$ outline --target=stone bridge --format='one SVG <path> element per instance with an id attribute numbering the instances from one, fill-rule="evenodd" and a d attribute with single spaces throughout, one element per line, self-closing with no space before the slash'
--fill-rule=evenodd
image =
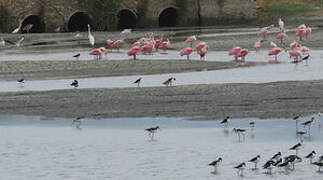
<path id="1" fill-rule="evenodd" d="M 0 0 L 0 32 L 9 32 L 21 25 L 21 33 L 26 33 L 27 31 L 31 33 L 54 32 L 62 32 L 87 31 L 87 24 L 90 24 L 94 30 L 112 30 L 130 28 L 172 27 L 181 26 L 217 25 L 239 20 L 248 20 L 256 17 L 256 4 L 255 0 Z M 31 29 L 23 28 L 29 24 L 33 25 Z"/>

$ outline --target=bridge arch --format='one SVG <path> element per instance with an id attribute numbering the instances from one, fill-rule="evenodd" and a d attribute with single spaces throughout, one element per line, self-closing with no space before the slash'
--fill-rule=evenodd
<path id="1" fill-rule="evenodd" d="M 158 17 L 159 19 L 159 26 L 162 27 L 173 27 L 177 25 L 178 23 L 178 12 L 177 8 L 173 7 L 168 7 L 164 9 L 163 9 L 159 15 Z"/>
<path id="2" fill-rule="evenodd" d="M 44 22 L 39 15 L 28 15 L 23 21 L 21 25 L 21 33 L 44 33 L 45 31 L 46 26 Z"/>
<path id="3" fill-rule="evenodd" d="M 68 31 L 71 32 L 80 31 L 82 32 L 87 31 L 88 26 L 87 26 L 88 24 L 92 25 L 92 22 L 90 17 L 87 13 L 83 12 L 76 12 L 69 18 L 68 25 Z"/>
<path id="4" fill-rule="evenodd" d="M 117 16 L 118 18 L 118 22 L 117 27 L 119 30 L 126 29 L 131 29 L 136 28 L 137 24 L 137 15 L 133 10 L 127 9 L 123 9 L 119 11 Z"/>

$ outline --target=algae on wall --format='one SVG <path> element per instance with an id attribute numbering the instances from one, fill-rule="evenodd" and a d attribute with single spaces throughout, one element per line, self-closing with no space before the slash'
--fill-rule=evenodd
<path id="1" fill-rule="evenodd" d="M 11 20 L 11 16 L 9 11 L 6 7 L 5 4 L 0 2 L 1 3 L 0 6 L 0 33 L 5 32 L 9 32 L 11 28 L 10 25 Z"/>

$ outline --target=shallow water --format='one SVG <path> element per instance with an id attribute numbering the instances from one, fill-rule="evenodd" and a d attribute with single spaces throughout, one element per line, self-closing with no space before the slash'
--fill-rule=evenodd
<path id="1" fill-rule="evenodd" d="M 224 133 L 225 128 L 217 121 L 188 121 L 181 118 L 135 118 L 105 119 L 95 120 L 86 118 L 80 131 L 71 125 L 71 119 L 35 117 L 17 116 L 11 116 L 1 115 L 0 120 L 0 132 L 2 139 L 0 143 L 0 155 L 1 159 L 0 168 L 1 177 L 5 179 L 118 179 L 193 179 L 236 179 L 236 172 L 233 167 L 241 162 L 245 162 L 258 154 L 262 155 L 261 165 L 274 154 L 281 150 L 283 156 L 294 154 L 287 149 L 299 141 L 295 136 L 295 121 L 288 119 L 273 119 L 269 120 L 249 119 L 235 119 L 230 122 L 228 133 Z M 302 162 L 296 165 L 296 170 L 286 175 L 275 168 L 272 176 L 264 174 L 265 170 L 254 171 L 250 170 L 253 165 L 248 163 L 244 178 L 251 179 L 319 179 L 322 175 L 316 172 L 317 168 L 308 164 L 307 159 Z M 312 139 L 304 142 L 304 147 L 299 151 L 302 157 L 314 149 L 318 154 L 322 156 L 323 136 L 318 122 L 312 126 Z M 247 133 L 244 142 L 237 142 L 237 136 L 230 131 L 234 127 L 247 128 Z M 215 175 L 210 172 L 214 170 L 206 164 L 222 156 L 223 162 L 219 169 L 219 174 Z M 154 141 L 150 141 L 144 129 L 158 125 L 162 128 L 156 135 Z M 249 126 L 249 121 L 256 121 L 256 126 L 252 134 Z M 311 117 L 303 117 L 300 122 L 307 121 Z"/>

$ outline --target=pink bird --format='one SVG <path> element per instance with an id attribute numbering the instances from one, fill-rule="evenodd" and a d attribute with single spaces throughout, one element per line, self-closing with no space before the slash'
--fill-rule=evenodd
<path id="1" fill-rule="evenodd" d="M 143 53 L 144 54 L 148 53 L 152 53 L 153 47 L 154 49 L 154 44 L 152 43 L 148 43 L 144 45 L 141 49 L 141 50 Z"/>
<path id="2" fill-rule="evenodd" d="M 109 40 L 106 41 L 106 42 L 109 47 L 112 47 L 114 42 L 115 41 Z"/>
<path id="3" fill-rule="evenodd" d="M 237 46 L 238 47 L 233 47 L 229 52 L 229 56 L 234 56 L 235 57 L 235 61 L 239 60 L 238 59 L 238 55 L 242 49 L 241 47 Z"/>
<path id="4" fill-rule="evenodd" d="M 196 36 L 194 36 L 196 35 L 192 36 L 188 38 L 187 38 L 185 42 L 188 43 L 190 43 L 191 47 L 193 46 L 193 42 L 197 40 Z"/>
<path id="5" fill-rule="evenodd" d="M 297 58 L 300 58 L 302 56 L 302 52 L 300 51 L 292 50 L 294 51 L 290 51 L 289 54 L 290 58 L 294 58 L 294 62 L 298 62 L 299 59 Z"/>
<path id="6" fill-rule="evenodd" d="M 193 51 L 193 49 L 189 47 L 186 48 L 180 51 L 180 56 L 182 56 L 186 55 L 187 56 L 187 60 L 189 60 L 190 53 L 191 55 Z"/>
<path id="7" fill-rule="evenodd" d="M 296 32 L 296 37 L 299 37 L 301 42 L 302 40 L 302 38 L 306 36 L 306 29 L 304 28 L 300 29 L 297 29 Z"/>
<path id="8" fill-rule="evenodd" d="M 275 61 L 277 61 L 277 56 L 281 51 L 281 49 L 277 47 L 273 48 L 273 49 L 269 51 L 268 56 L 273 56 L 274 54 L 275 58 Z"/>
<path id="9" fill-rule="evenodd" d="M 159 48 L 160 49 L 164 50 L 165 55 L 166 53 L 166 52 L 170 44 L 170 42 L 168 38 L 167 41 L 162 42 Z"/>
<path id="10" fill-rule="evenodd" d="M 278 23 L 278 24 L 280 28 L 280 31 L 283 32 L 284 32 L 284 23 L 280 17 Z"/>
<path id="11" fill-rule="evenodd" d="M 254 49 L 257 53 L 260 48 L 261 46 L 261 41 L 258 41 L 254 43 Z"/>
<path id="12" fill-rule="evenodd" d="M 120 51 L 120 47 L 122 40 L 117 40 L 113 42 L 112 47 L 117 48 L 118 52 Z"/>
<path id="13" fill-rule="evenodd" d="M 195 47 L 196 50 L 199 51 L 206 47 L 206 43 L 205 42 L 202 42 L 198 43 Z"/>
<path id="14" fill-rule="evenodd" d="M 158 52 L 159 46 L 160 46 L 162 41 L 158 39 L 156 40 L 155 41 L 155 47 Z"/>
<path id="15" fill-rule="evenodd" d="M 134 42 L 131 46 L 131 48 L 136 46 L 140 47 L 141 45 L 142 44 L 138 41 Z"/>
<path id="16" fill-rule="evenodd" d="M 0 47 L 4 47 L 5 46 L 5 42 L 3 38 L 1 38 L 0 45 Z"/>
<path id="17" fill-rule="evenodd" d="M 200 56 L 200 59 L 204 59 L 205 61 L 205 57 L 207 53 L 207 47 L 203 48 L 202 49 L 197 51 Z"/>
<path id="18" fill-rule="evenodd" d="M 309 38 L 307 37 L 311 34 L 312 30 L 310 27 L 307 27 L 306 30 L 305 36 L 307 40 Z"/>
<path id="19" fill-rule="evenodd" d="M 101 59 L 102 58 L 101 53 L 102 55 L 102 51 L 99 49 L 94 49 L 88 54 L 95 56 L 97 60 Z"/>
<path id="20" fill-rule="evenodd" d="M 292 50 L 293 50 L 299 46 L 299 43 L 296 41 L 295 41 L 291 43 L 290 46 Z"/>
<path id="21" fill-rule="evenodd" d="M 279 33 L 276 37 L 276 39 L 280 40 L 281 44 L 283 44 L 283 39 L 288 36 L 283 32 Z"/>
<path id="22" fill-rule="evenodd" d="M 241 61 L 244 62 L 245 60 L 245 58 L 248 54 L 248 50 L 246 49 L 242 49 L 238 54 L 238 55 L 236 56 L 241 57 Z"/>
<path id="23" fill-rule="evenodd" d="M 274 25 L 269 25 L 271 26 L 264 27 L 260 29 L 259 36 L 263 38 L 264 41 L 266 39 L 266 37 L 268 30 L 274 27 Z"/>
<path id="24" fill-rule="evenodd" d="M 304 24 L 300 24 L 302 25 L 299 25 L 297 29 L 306 29 L 306 25 Z"/>
<path id="25" fill-rule="evenodd" d="M 302 53 L 308 53 L 310 50 L 308 47 L 304 46 L 303 45 L 300 49 Z"/>
<path id="26" fill-rule="evenodd" d="M 140 50 L 141 49 L 137 46 L 132 47 L 128 52 L 127 51 L 128 56 L 133 56 L 134 60 L 136 60 L 136 56 L 137 54 Z"/>

